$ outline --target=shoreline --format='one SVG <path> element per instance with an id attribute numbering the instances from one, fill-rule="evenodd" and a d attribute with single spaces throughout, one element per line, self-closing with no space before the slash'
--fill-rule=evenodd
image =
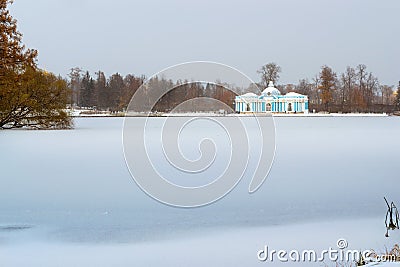
<path id="1" fill-rule="evenodd" d="M 107 117 L 111 118 L 122 117 L 165 117 L 226 117 L 250 117 L 254 115 L 252 114 L 229 114 L 207 113 L 176 113 L 152 114 L 148 115 L 142 114 L 109 114 L 102 113 L 98 114 L 72 114 L 71 117 L 76 118 L 96 118 L 100 117 L 103 118 Z M 290 114 L 278 113 L 280 114 L 254 114 L 257 118 L 259 116 L 284 117 L 339 117 L 391 117 L 397 115 L 393 115 L 384 113 L 326 113 Z"/>

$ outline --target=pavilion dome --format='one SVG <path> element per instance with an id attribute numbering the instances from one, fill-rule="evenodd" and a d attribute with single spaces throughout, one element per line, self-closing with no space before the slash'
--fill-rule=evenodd
<path id="1" fill-rule="evenodd" d="M 277 95 L 281 95 L 281 93 L 278 89 L 274 87 L 274 85 L 272 81 L 270 81 L 267 88 L 264 90 L 263 90 L 262 94 L 266 96 Z"/>

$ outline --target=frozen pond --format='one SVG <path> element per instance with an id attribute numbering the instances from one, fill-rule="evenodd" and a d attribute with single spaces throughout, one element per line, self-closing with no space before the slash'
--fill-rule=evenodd
<path id="1" fill-rule="evenodd" d="M 400 117 L 291 118 L 275 118 L 276 130 L 276 152 L 274 164 L 266 181 L 256 193 L 248 195 L 248 187 L 251 177 L 243 177 L 239 185 L 228 195 L 212 205 L 193 209 L 174 208 L 159 203 L 142 192 L 132 179 L 125 164 L 122 148 L 122 118 L 81 118 L 75 120 L 76 130 L 60 131 L 0 131 L 0 160 L 2 168 L 0 182 L 0 265 L 11 266 L 29 265 L 35 266 L 101 266 L 260 266 L 268 264 L 257 261 L 256 252 L 266 244 L 276 244 L 277 248 L 298 246 L 326 247 L 334 245 L 337 239 L 344 237 L 358 249 L 383 249 L 385 244 L 391 245 L 400 241 L 398 233 L 393 232 L 391 239 L 384 239 L 386 205 L 383 200 L 384 196 L 400 205 L 398 163 L 399 155 Z M 198 126 L 190 135 L 213 133 L 213 129 Z M 157 131 L 162 123 L 163 118 L 152 118 L 153 130 Z M 25 253 L 24 259 L 17 257 L 19 253 Z M 223 135 L 213 134 L 219 138 L 224 139 Z M 158 166 L 163 166 L 161 157 Z"/>

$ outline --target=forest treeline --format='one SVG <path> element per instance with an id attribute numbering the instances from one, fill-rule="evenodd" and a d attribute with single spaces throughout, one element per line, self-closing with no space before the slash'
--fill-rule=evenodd
<path id="1" fill-rule="evenodd" d="M 206 83 L 183 81 L 174 82 L 165 78 L 153 77 L 147 81 L 144 75 L 138 76 L 129 74 L 124 77 L 120 74 L 116 73 L 107 78 L 103 72 L 99 71 L 95 73 L 95 77 L 92 77 L 88 71 L 83 71 L 79 68 L 72 68 L 69 77 L 69 84 L 72 92 L 70 100 L 71 105 L 83 108 L 97 110 L 107 110 L 113 112 L 125 111 L 132 97 L 143 83 L 146 82 L 150 90 L 145 90 L 145 94 L 142 99 L 141 107 L 137 107 L 137 111 L 146 110 L 150 110 L 160 112 L 168 112 L 174 109 L 184 102 L 191 99 L 202 97 L 215 99 L 220 101 L 232 108 L 235 94 L 222 85 L 218 85 L 214 83 Z M 202 104 L 193 103 L 191 107 L 197 111 L 207 111 L 214 110 L 217 108 L 210 102 L 202 101 Z M 155 105 L 151 103 L 158 91 L 166 89 L 164 88 L 173 88 L 169 92 L 164 95 L 157 101 Z"/>
<path id="2" fill-rule="evenodd" d="M 338 73 L 328 66 L 322 66 L 320 72 L 311 79 L 300 79 L 297 84 L 290 84 L 278 86 L 283 92 L 294 91 L 303 94 L 308 95 L 310 111 L 317 110 L 315 111 L 340 112 L 346 113 L 353 112 L 382 112 L 391 113 L 399 109 L 400 105 L 400 82 L 397 88 L 393 85 L 385 85 L 380 83 L 378 78 L 371 72 L 367 71 L 367 66 L 362 63 L 354 67 L 348 66 L 343 73 Z"/>
<path id="3" fill-rule="evenodd" d="M 400 108 L 400 82 L 397 88 L 393 85 L 382 85 L 374 74 L 368 71 L 366 65 L 361 64 L 354 67 L 347 67 L 344 72 L 338 73 L 328 66 L 322 66 L 319 72 L 312 78 L 302 78 L 295 84 L 279 84 L 281 69 L 276 63 L 270 63 L 263 66 L 258 72 L 261 76 L 260 83 L 254 84 L 247 88 L 240 88 L 241 92 L 251 91 L 258 94 L 266 87 L 269 81 L 273 81 L 282 94 L 290 92 L 296 92 L 309 96 L 309 111 L 322 112 L 382 112 L 391 113 Z M 94 77 L 87 71 L 83 71 L 78 68 L 72 68 L 69 77 L 69 84 L 72 92 L 70 101 L 71 105 L 95 110 L 124 111 L 132 97 L 141 85 L 146 81 L 150 88 L 155 91 L 165 88 L 174 88 L 160 99 L 155 106 L 150 107 L 154 111 L 167 112 L 172 110 L 181 103 L 187 100 L 200 97 L 206 97 L 218 100 L 233 108 L 235 94 L 223 86 L 212 83 L 192 83 L 188 81 L 181 81 L 175 82 L 162 78 L 154 77 L 147 81 L 145 76 L 129 74 L 124 77 L 118 73 L 113 74 L 107 78 L 103 71 L 96 72 Z M 195 107 L 195 111 L 212 110 L 212 105 L 203 105 Z M 143 100 L 151 99 L 151 95 L 144 95 Z"/>

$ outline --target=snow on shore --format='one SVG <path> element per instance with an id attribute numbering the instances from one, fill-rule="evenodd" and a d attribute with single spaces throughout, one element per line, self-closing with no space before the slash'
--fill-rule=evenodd
<path id="1" fill-rule="evenodd" d="M 304 117 L 385 117 L 389 116 L 388 114 L 384 113 L 308 113 L 306 114 L 275 114 L 272 116 L 277 117 L 283 117 L 290 116 L 297 117 L 295 116 Z"/>
<path id="2" fill-rule="evenodd" d="M 274 117 L 386 117 L 390 115 L 383 113 L 296 113 L 275 113 L 271 115 Z M 147 117 L 147 113 L 125 113 L 121 112 L 117 113 L 112 113 L 108 111 L 101 111 L 69 110 L 68 113 L 73 117 L 119 117 L 123 116 L 136 117 Z M 232 116 L 241 116 L 266 115 L 264 114 L 251 113 L 245 114 L 228 114 L 216 112 L 217 113 L 207 112 L 198 112 L 176 113 L 163 113 L 153 113 L 149 115 L 152 117 L 199 117 Z"/>

